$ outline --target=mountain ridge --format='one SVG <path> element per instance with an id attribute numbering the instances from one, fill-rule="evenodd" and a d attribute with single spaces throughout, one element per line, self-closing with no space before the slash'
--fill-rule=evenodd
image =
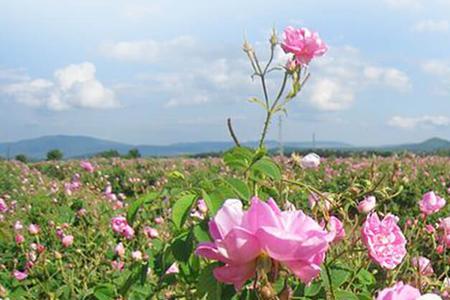
<path id="1" fill-rule="evenodd" d="M 60 149 L 64 154 L 64 158 L 88 157 L 103 151 L 116 150 L 121 154 L 125 154 L 131 149 L 136 148 L 144 156 L 167 156 L 190 155 L 225 151 L 233 146 L 233 142 L 219 141 L 208 141 L 175 143 L 167 145 L 152 145 L 140 144 L 136 145 L 118 142 L 105 139 L 79 135 L 48 135 L 37 138 L 26 139 L 15 142 L 0 143 L 0 156 L 13 157 L 19 154 L 24 154 L 33 159 L 44 159 L 48 151 L 54 149 Z M 284 142 L 283 147 L 291 149 L 311 149 L 315 148 L 320 149 L 345 150 L 358 151 L 370 151 L 368 150 L 398 152 L 402 151 L 421 152 L 431 152 L 441 150 L 450 150 L 450 141 L 440 138 L 434 137 L 419 143 L 415 143 L 368 147 L 360 147 L 341 142 L 333 141 L 316 141 L 315 146 L 310 142 Z M 275 141 L 270 140 L 266 142 L 267 149 L 275 149 L 279 147 L 279 143 Z M 250 147 L 256 147 L 258 143 L 255 141 L 243 142 L 242 145 Z"/>

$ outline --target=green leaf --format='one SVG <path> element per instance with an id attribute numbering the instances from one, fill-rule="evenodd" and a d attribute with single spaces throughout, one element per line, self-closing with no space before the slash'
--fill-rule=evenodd
<path id="1" fill-rule="evenodd" d="M 115 288 L 112 284 L 102 284 L 97 286 L 96 286 L 94 290 L 94 296 L 99 300 L 109 300 L 114 299 L 115 295 L 116 295 Z"/>
<path id="2" fill-rule="evenodd" d="M 250 190 L 246 184 L 242 181 L 238 179 L 234 178 L 226 178 L 225 181 L 231 189 L 235 192 L 237 197 L 244 201 L 247 201 L 250 197 Z"/>
<path id="3" fill-rule="evenodd" d="M 153 200 L 157 198 L 159 194 L 156 192 L 151 192 L 139 198 L 133 202 L 129 206 L 127 213 L 127 219 L 128 223 L 132 225 L 133 224 L 136 217 L 138 211 L 140 207 L 151 200 Z"/>
<path id="4" fill-rule="evenodd" d="M 184 224 L 190 212 L 192 206 L 196 198 L 196 195 L 190 194 L 183 196 L 175 202 L 175 203 L 172 208 L 172 220 L 176 227 L 180 229 Z"/>
<path id="5" fill-rule="evenodd" d="M 357 296 L 351 292 L 343 290 L 336 290 L 335 292 L 335 296 L 336 300 L 359 300 Z"/>
<path id="6" fill-rule="evenodd" d="M 264 157 L 258 161 L 252 166 L 252 170 L 257 171 L 273 179 L 274 180 L 280 180 L 281 178 L 281 171 L 279 167 L 274 161 L 267 157 Z"/>
<path id="7" fill-rule="evenodd" d="M 361 284 L 366 285 L 371 285 L 375 284 L 376 280 L 373 274 L 368 271 L 364 269 L 362 269 L 358 272 L 357 277 L 358 280 Z"/>
<path id="8" fill-rule="evenodd" d="M 218 266 L 215 262 L 215 264 L 211 264 L 206 267 L 200 274 L 198 280 L 197 287 L 198 299 L 205 299 L 204 297 L 209 300 L 218 299 L 222 299 L 221 294 L 221 286 L 215 279 L 213 273 L 213 269 Z"/>
<path id="9" fill-rule="evenodd" d="M 313 297 L 319 294 L 322 288 L 321 283 L 316 281 L 311 284 L 307 286 L 305 286 L 304 291 L 304 296 L 311 297 Z"/>
<path id="10" fill-rule="evenodd" d="M 237 170 L 244 170 L 248 168 L 249 167 L 253 157 L 253 152 L 251 149 L 243 147 L 235 147 L 225 153 L 223 158 L 226 165 L 231 168 Z"/>
<path id="11" fill-rule="evenodd" d="M 184 232 L 173 240 L 170 247 L 173 255 L 175 259 L 181 262 L 187 262 L 193 251 L 193 242 L 192 235 L 188 232 Z"/>
<path id="12" fill-rule="evenodd" d="M 221 206 L 223 202 L 223 200 L 215 198 L 216 197 L 210 197 L 210 196 L 206 191 L 202 190 L 202 197 L 204 200 L 208 208 L 208 212 L 210 216 L 214 216 Z"/>
<path id="13" fill-rule="evenodd" d="M 210 241 L 210 237 L 208 231 L 208 226 L 207 222 L 202 222 L 194 226 L 193 231 L 193 233 L 198 242 L 201 242 Z"/>

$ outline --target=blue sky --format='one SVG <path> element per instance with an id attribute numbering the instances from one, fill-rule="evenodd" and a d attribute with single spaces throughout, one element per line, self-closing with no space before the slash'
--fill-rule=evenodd
<path id="1" fill-rule="evenodd" d="M 319 140 L 343 141 L 357 145 L 374 145 L 418 141 L 435 136 L 450 139 L 450 0 L 286 1 L 192 1 L 156 0 L 140 1 L 88 0 L 71 1 L 1 0 L 0 6 L 0 115 L 3 125 L 0 129 L 0 142 L 53 134 L 87 135 L 138 144 L 166 144 L 176 142 L 229 140 L 225 122 L 227 117 L 233 118 L 238 136 L 243 140 L 258 139 L 264 114 L 259 107 L 245 101 L 252 96 L 260 96 L 260 87 L 250 79 L 250 68 L 241 49 L 244 34 L 263 60 L 267 55 L 269 33 L 273 26 L 280 32 L 287 26 L 304 26 L 317 31 L 330 48 L 326 56 L 311 62 L 311 79 L 298 98 L 289 105 L 289 113 L 284 119 L 283 139 L 290 141 L 310 140 L 313 131 Z M 275 125 L 269 133 L 269 139 L 278 137 Z M 269 84 L 275 88 L 279 78 L 274 75 Z M 283 56 L 281 51 L 277 56 L 281 63 Z"/>

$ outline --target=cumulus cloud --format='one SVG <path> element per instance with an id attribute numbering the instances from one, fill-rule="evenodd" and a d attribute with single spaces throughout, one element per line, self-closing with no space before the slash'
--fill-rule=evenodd
<path id="1" fill-rule="evenodd" d="M 424 32 L 447 32 L 449 29 L 449 22 L 446 20 L 434 20 L 428 19 L 430 20 L 423 20 L 418 22 L 413 26 L 413 30 L 417 32 L 423 33 Z"/>
<path id="2" fill-rule="evenodd" d="M 319 110 L 324 111 L 338 111 L 350 108 L 360 92 L 371 87 L 384 88 L 390 89 L 399 92 L 408 92 L 411 88 L 411 83 L 407 74 L 402 71 L 392 67 L 386 67 L 374 65 L 362 57 L 357 49 L 349 46 L 337 48 L 332 48 L 328 56 L 313 63 L 314 73 L 316 73 L 306 89 L 306 97 L 310 105 Z"/>
<path id="3" fill-rule="evenodd" d="M 39 78 L 37 79 L 24 78 L 20 81 L 4 85 L 0 87 L 0 91 L 14 98 L 17 102 L 36 107 L 45 107 L 49 109 L 58 111 L 65 110 L 75 107 L 82 108 L 91 108 L 100 109 L 117 107 L 119 103 L 113 91 L 107 88 L 95 78 L 96 68 L 92 63 L 85 62 L 80 64 L 71 64 L 54 72 L 54 78 L 51 80 Z"/>
<path id="4" fill-rule="evenodd" d="M 155 63 L 170 59 L 176 59 L 181 52 L 185 57 L 195 53 L 196 47 L 195 39 L 189 36 L 180 36 L 178 37 L 164 41 L 159 41 L 151 39 L 132 41 L 124 41 L 103 43 L 99 49 L 102 54 L 108 57 L 124 61 L 133 62 Z"/>
<path id="5" fill-rule="evenodd" d="M 450 92 L 450 62 L 445 60 L 429 60 L 422 63 L 421 66 L 422 69 L 425 73 L 435 77 L 435 90 L 436 94 L 441 95 L 448 95 Z"/>
<path id="6" fill-rule="evenodd" d="M 411 117 L 395 116 L 391 118 L 388 122 L 390 126 L 399 128 L 404 129 L 413 129 L 420 126 L 423 127 L 437 127 L 450 126 L 450 118 L 440 115 L 431 116 L 429 115 L 423 115 L 425 116 Z"/>

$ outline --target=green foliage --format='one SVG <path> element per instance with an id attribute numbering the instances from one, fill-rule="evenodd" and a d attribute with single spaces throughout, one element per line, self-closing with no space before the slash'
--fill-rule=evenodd
<path id="1" fill-rule="evenodd" d="M 58 149 L 52 149 L 54 150 L 50 150 L 47 154 L 47 160 L 50 161 L 57 161 L 62 159 L 63 157 L 63 152 Z"/>

